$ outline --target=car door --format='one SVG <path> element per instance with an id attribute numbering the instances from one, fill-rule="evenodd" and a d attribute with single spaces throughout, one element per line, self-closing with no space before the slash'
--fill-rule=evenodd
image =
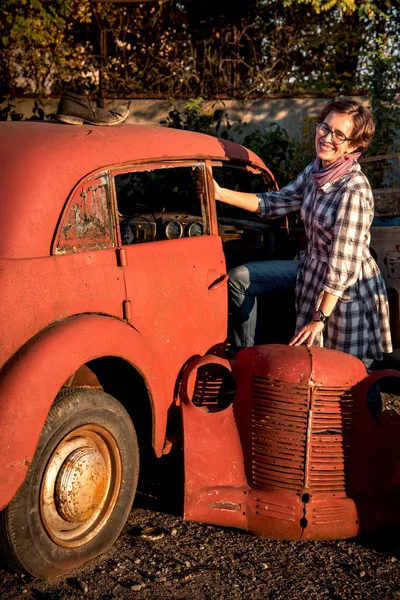
<path id="1" fill-rule="evenodd" d="M 220 238 L 213 229 L 210 220 L 210 205 L 205 193 L 207 176 L 205 161 L 162 162 L 121 169 L 112 172 L 119 222 L 121 263 L 124 267 L 126 290 L 126 318 L 148 342 L 163 364 L 167 384 L 172 392 L 177 376 L 184 363 L 192 356 L 205 353 L 218 344 L 224 343 L 227 331 L 227 279 L 225 261 Z"/>

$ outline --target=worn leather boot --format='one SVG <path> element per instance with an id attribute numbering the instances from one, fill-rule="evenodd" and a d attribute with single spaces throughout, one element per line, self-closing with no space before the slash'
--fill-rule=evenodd
<path id="1" fill-rule="evenodd" d="M 129 113 L 129 109 L 125 106 L 121 106 L 107 110 L 101 108 L 93 107 L 90 101 L 86 96 L 75 94 L 71 92 L 65 92 L 62 96 L 58 105 L 57 112 L 57 119 L 65 123 L 77 125 L 88 124 L 102 126 L 109 126 L 116 125 L 123 122 L 127 117 Z"/>

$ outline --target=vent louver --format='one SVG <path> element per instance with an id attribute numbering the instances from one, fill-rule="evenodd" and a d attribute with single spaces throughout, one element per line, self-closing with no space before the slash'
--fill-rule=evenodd
<path id="1" fill-rule="evenodd" d="M 324 492 L 340 495 L 345 493 L 345 465 L 348 469 L 348 449 L 351 436 L 354 399 L 354 392 L 344 388 L 330 388 L 291 384 L 258 376 L 253 376 L 252 443 L 252 484 L 255 488 L 268 490 L 275 489 L 298 492 L 306 490 L 312 493 Z"/>

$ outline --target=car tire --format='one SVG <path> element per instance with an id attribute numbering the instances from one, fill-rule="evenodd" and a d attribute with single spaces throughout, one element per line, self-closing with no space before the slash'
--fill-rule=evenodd
<path id="1" fill-rule="evenodd" d="M 126 410 L 115 398 L 99 390 L 68 388 L 59 394 L 46 419 L 34 457 L 25 480 L 12 502 L 0 514 L 0 553 L 4 561 L 14 569 L 42 578 L 52 578 L 62 575 L 104 552 L 112 545 L 120 533 L 126 521 L 135 495 L 139 469 L 139 453 L 134 426 Z"/>

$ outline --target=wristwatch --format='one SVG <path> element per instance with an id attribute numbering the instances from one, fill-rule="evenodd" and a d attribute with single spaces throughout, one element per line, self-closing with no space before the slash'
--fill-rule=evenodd
<path id="1" fill-rule="evenodd" d="M 324 315 L 324 313 L 320 310 L 316 310 L 313 314 L 312 320 L 315 321 L 321 322 L 325 325 L 327 322 L 329 318 L 328 316 Z"/>

